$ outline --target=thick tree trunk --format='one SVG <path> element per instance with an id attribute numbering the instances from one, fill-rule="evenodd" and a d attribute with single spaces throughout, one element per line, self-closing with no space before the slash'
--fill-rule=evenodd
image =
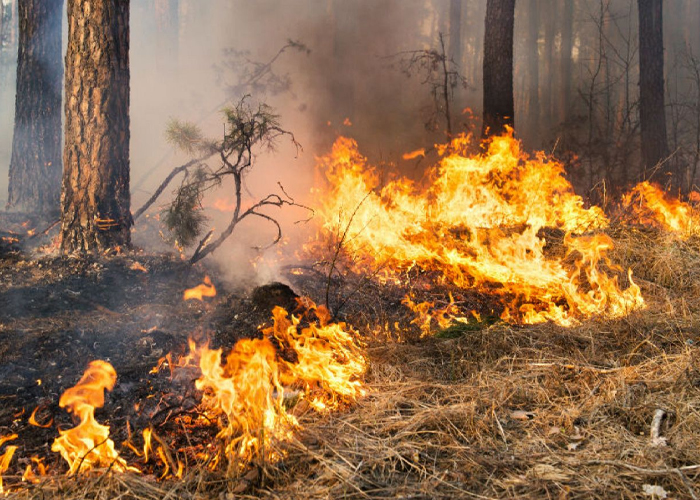
<path id="1" fill-rule="evenodd" d="M 653 170 L 659 163 L 668 156 L 667 135 L 664 99 L 664 56 L 663 51 L 662 0 L 638 0 L 639 22 L 640 86 L 640 119 L 642 158 L 645 177 L 652 178 L 664 183 L 672 180 L 672 169 L 668 167 Z"/>
<path id="2" fill-rule="evenodd" d="M 482 140 L 494 135 L 502 134 L 507 126 L 514 127 L 513 69 L 513 45 L 515 0 L 488 0 L 485 23 L 483 74 L 483 117 Z"/>
<path id="3" fill-rule="evenodd" d="M 62 206 L 61 250 L 66 253 L 99 251 L 120 246 L 129 246 L 132 221 L 130 210 L 129 175 L 129 0 L 104 0 L 97 2 L 86 0 L 68 0 L 68 46 L 66 58 L 66 104 L 64 166 Z"/>
<path id="4" fill-rule="evenodd" d="M 24 211 L 41 213 L 51 217 L 58 215 L 60 208 L 60 182 L 62 169 L 61 150 L 61 88 L 63 76 L 63 68 L 61 54 L 61 28 L 63 1 L 19 0 L 19 35 L 14 133 L 9 175 L 8 208 Z"/>

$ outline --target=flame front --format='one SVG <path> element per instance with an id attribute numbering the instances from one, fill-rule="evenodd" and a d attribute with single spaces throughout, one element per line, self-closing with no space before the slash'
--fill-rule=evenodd
<path id="1" fill-rule="evenodd" d="M 104 406 L 104 390 L 112 390 L 116 382 L 116 372 L 110 363 L 99 360 L 91 362 L 79 382 L 73 387 L 64 392 L 59 401 L 59 406 L 66 409 L 80 419 L 80 423 L 75 427 L 65 431 L 59 430 L 60 436 L 52 443 L 51 451 L 59 452 L 69 465 L 69 474 L 86 471 L 96 467 L 110 467 L 114 470 L 121 472 L 130 469 L 115 449 L 113 441 L 109 437 L 109 427 L 98 423 L 95 419 L 94 414 L 95 409 Z"/>
<path id="2" fill-rule="evenodd" d="M 280 454 L 275 445 L 292 439 L 294 430 L 298 425 L 297 418 L 285 409 L 291 395 L 305 399 L 316 409 L 331 408 L 365 393 L 360 378 L 366 367 L 365 360 L 344 324 L 326 324 L 327 313 L 322 307 L 317 310 L 318 321 L 305 328 L 299 328 L 299 319 L 277 306 L 273 311 L 274 325 L 264 330 L 262 339 L 245 339 L 237 342 L 222 365 L 222 351 L 190 345 L 192 358 L 197 360 L 202 373 L 195 386 L 204 392 L 203 403 L 208 410 L 224 417 L 225 423 L 218 435 L 226 443 L 225 452 L 232 463 L 247 461 L 260 456 L 273 460 L 278 459 Z"/>
<path id="3" fill-rule="evenodd" d="M 622 289 L 605 254 L 612 248 L 612 241 L 603 234 L 586 234 L 607 228 L 607 218 L 599 207 L 586 208 L 565 178 L 563 164 L 539 154 L 532 158 L 521 151 L 519 142 L 510 134 L 492 139 L 485 154 L 467 155 L 470 139 L 463 136 L 438 149 L 442 155 L 439 164 L 429 170 L 422 185 L 401 177 L 380 186 L 380 175 L 359 152 L 354 140 L 340 137 L 335 143 L 331 154 L 320 159 L 330 186 L 319 194 L 324 232 L 341 245 L 359 271 L 384 269 L 393 280 L 400 280 L 401 274 L 415 266 L 440 273 L 442 281 L 461 288 L 488 287 L 490 293 L 500 295 L 504 304 L 503 318 L 514 322 L 535 323 L 551 320 L 565 326 L 594 315 L 621 316 L 644 305 L 640 291 L 628 272 L 629 287 Z M 545 229 L 560 232 L 564 252 L 546 252 Z"/>

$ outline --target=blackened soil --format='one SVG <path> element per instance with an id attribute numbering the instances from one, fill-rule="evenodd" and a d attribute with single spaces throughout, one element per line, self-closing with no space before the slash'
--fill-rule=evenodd
<path id="1" fill-rule="evenodd" d="M 136 460 L 131 450 L 122 444 L 132 431 L 132 444 L 141 448 L 140 431 L 150 426 L 176 450 L 186 446 L 176 417 L 195 418 L 201 396 L 194 388 L 195 373 L 184 372 L 173 378 L 166 367 L 155 373 L 149 373 L 168 352 L 175 359 L 186 352 L 188 338 L 226 349 L 242 338 L 259 336 L 259 327 L 270 325 L 270 311 L 256 305 L 246 293 L 229 291 L 217 278 L 216 270 L 192 266 L 176 257 L 138 253 L 106 258 L 29 257 L 18 248 L 0 256 L 0 437 L 15 433 L 19 436 L 11 443 L 19 446 L 10 473 L 21 474 L 32 456 L 37 455 L 54 471 L 64 471 L 65 465 L 59 455 L 49 449 L 59 430 L 74 426 L 70 415 L 58 405 L 60 395 L 78 381 L 90 361 L 98 359 L 110 361 L 119 375 L 114 390 L 107 394 L 105 407 L 96 411 L 96 420 L 109 425 L 119 452 L 130 462 Z M 205 275 L 210 276 L 218 292 L 217 297 L 184 302 L 183 291 L 202 282 Z M 215 422 L 191 432 L 202 432 L 212 436 L 216 433 Z M 38 406 L 36 420 L 47 428 L 29 425 L 29 417 Z M 204 442 L 190 436 L 185 437 L 192 442 Z"/>

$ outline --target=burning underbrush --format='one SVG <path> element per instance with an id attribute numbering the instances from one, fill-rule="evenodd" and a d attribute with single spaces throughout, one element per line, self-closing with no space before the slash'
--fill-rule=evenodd
<path id="1" fill-rule="evenodd" d="M 178 259 L 136 253 L 108 259 L 28 259 L 13 247 L 12 259 L 0 259 L 0 337 L 0 423 L 0 473 L 7 498 L 225 499 L 270 496 L 277 498 L 601 498 L 697 497 L 700 474 L 700 243 L 695 206 L 670 198 L 656 186 L 644 183 L 631 190 L 609 214 L 585 204 L 566 181 L 562 165 L 541 155 L 529 158 L 509 135 L 494 141 L 488 151 L 471 156 L 464 138 L 440 149 L 441 159 L 422 182 L 393 178 L 370 166 L 351 140 L 339 139 L 330 155 L 319 160 L 331 185 L 316 195 L 321 231 L 284 278 L 307 299 L 299 300 L 285 284 L 268 285 L 251 292 L 229 289 L 215 269 L 192 268 Z"/>
<path id="2" fill-rule="evenodd" d="M 444 328 L 457 323 L 465 324 L 493 317 L 513 324 L 536 324 L 549 321 L 569 327 L 594 317 L 618 319 L 647 306 L 631 267 L 623 267 L 611 257 L 614 253 L 613 231 L 620 227 L 641 228 L 666 232 L 681 240 L 696 236 L 698 217 L 693 206 L 669 197 L 656 186 L 644 182 L 626 194 L 614 211 L 614 229 L 607 215 L 598 206 L 587 206 L 566 179 L 563 164 L 540 153 L 532 157 L 520 149 L 520 143 L 509 134 L 492 140 L 485 152 L 470 155 L 470 137 L 457 138 L 450 144 L 436 147 L 441 157 L 420 182 L 383 172 L 370 165 L 353 140 L 339 137 L 330 154 L 318 161 L 328 183 L 317 193 L 322 228 L 319 237 L 307 246 L 308 253 L 318 259 L 316 265 L 328 276 L 327 301 L 331 282 L 341 282 L 352 274 L 407 290 L 401 302 L 416 314 L 415 321 L 426 335 L 434 327 Z"/>

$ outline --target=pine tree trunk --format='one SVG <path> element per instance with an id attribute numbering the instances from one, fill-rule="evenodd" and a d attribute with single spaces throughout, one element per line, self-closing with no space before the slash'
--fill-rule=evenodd
<path id="1" fill-rule="evenodd" d="M 61 150 L 61 89 L 63 73 L 61 38 L 63 1 L 19 0 L 19 35 L 14 133 L 9 175 L 8 208 L 23 211 L 40 213 L 50 217 L 57 216 L 60 210 L 60 182 L 62 169 Z"/>
<path id="2" fill-rule="evenodd" d="M 638 0 L 639 22 L 640 86 L 640 119 L 642 158 L 645 176 L 665 183 L 672 180 L 672 170 L 668 167 L 659 169 L 653 173 L 653 169 L 668 156 L 667 135 L 664 100 L 664 65 L 663 42 L 662 13 L 662 0 Z"/>
<path id="3" fill-rule="evenodd" d="M 62 206 L 61 250 L 66 253 L 99 251 L 120 246 L 129 246 L 132 221 L 130 211 L 129 174 L 129 0 L 104 0 L 97 2 L 86 0 L 68 0 L 68 46 L 66 58 L 66 104 L 64 166 Z"/>
<path id="4" fill-rule="evenodd" d="M 502 134 L 507 126 L 514 127 L 513 69 L 513 45 L 515 0 L 488 0 L 485 22 L 483 73 L 483 115 L 482 140 L 494 135 Z"/>

